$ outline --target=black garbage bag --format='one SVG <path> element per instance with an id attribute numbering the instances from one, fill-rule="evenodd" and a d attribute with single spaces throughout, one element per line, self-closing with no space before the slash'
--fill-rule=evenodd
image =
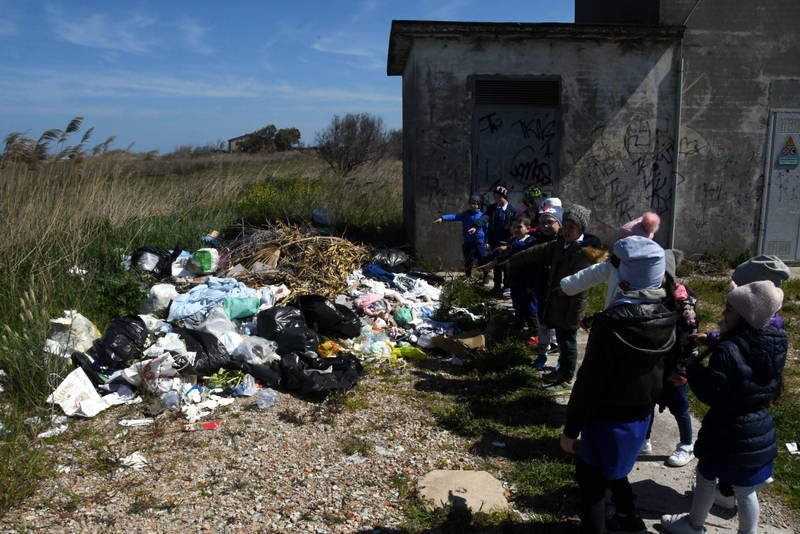
<path id="1" fill-rule="evenodd" d="M 398 249 L 382 249 L 374 252 L 372 263 L 377 265 L 385 270 L 393 273 L 406 272 L 411 268 L 412 262 L 408 254 Z"/>
<path id="2" fill-rule="evenodd" d="M 316 351 L 320 341 L 316 332 L 308 327 L 301 326 L 299 327 L 291 327 L 280 331 L 277 335 L 275 340 L 277 344 L 276 352 L 280 355 L 286 354 L 292 352 L 297 352 Z"/>
<path id="3" fill-rule="evenodd" d="M 162 247 L 154 246 L 143 246 L 134 251 L 131 258 L 131 263 L 133 267 L 143 271 L 152 273 L 159 280 L 170 277 L 172 274 L 171 266 L 175 259 L 180 255 L 181 251 L 180 247 L 176 246 L 172 253 Z"/>
<path id="4" fill-rule="evenodd" d="M 267 339 L 275 341 L 279 332 L 287 328 L 304 327 L 306 323 L 303 313 L 299 308 L 291 307 L 271 307 L 257 314 L 257 336 Z"/>
<path id="5" fill-rule="evenodd" d="M 75 368 L 81 367 L 94 386 L 97 387 L 108 382 L 110 375 L 114 373 L 117 369 L 105 368 L 86 354 L 76 351 L 71 354 L 71 360 Z"/>
<path id="6" fill-rule="evenodd" d="M 318 358 L 315 353 L 291 353 L 282 356 L 283 386 L 286 390 L 307 394 L 319 393 L 348 388 L 357 383 L 363 375 L 363 368 L 357 358 L 351 354 L 346 354 L 331 358 Z"/>
<path id="7" fill-rule="evenodd" d="M 179 335 L 186 345 L 188 351 L 196 353 L 195 360 L 193 364 L 186 366 L 178 370 L 182 374 L 192 374 L 200 376 L 205 376 L 213 374 L 221 368 L 227 368 L 232 360 L 226 349 L 213 334 L 202 332 L 181 327 L 174 326 L 172 331 Z"/>
<path id="8" fill-rule="evenodd" d="M 277 389 L 282 387 L 283 383 L 283 375 L 280 361 L 273 361 L 267 364 L 254 364 L 249 362 L 233 360 L 226 365 L 226 369 L 233 370 L 239 370 L 251 375 L 261 384 L 266 387 L 271 387 Z"/>
<path id="9" fill-rule="evenodd" d="M 139 357 L 148 344 L 148 331 L 142 319 L 136 315 L 132 315 L 113 319 L 105 331 L 102 337 L 94 341 L 89 353 L 100 365 L 117 369 L 126 368 L 129 361 Z"/>
<path id="10" fill-rule="evenodd" d="M 361 323 L 353 311 L 343 305 L 332 302 L 320 295 L 303 295 L 296 298 L 296 304 L 302 311 L 307 325 L 322 335 L 344 338 L 352 338 L 360 335 Z"/>

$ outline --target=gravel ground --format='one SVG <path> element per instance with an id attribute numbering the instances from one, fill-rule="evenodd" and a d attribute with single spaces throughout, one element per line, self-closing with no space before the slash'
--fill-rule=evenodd
<path id="1" fill-rule="evenodd" d="M 256 411 L 252 399 L 240 399 L 211 416 L 221 422 L 218 430 L 182 432 L 182 421 L 170 413 L 160 416 L 152 426 L 124 428 L 117 421 L 142 417 L 142 405 L 113 408 L 92 420 L 70 421 L 70 433 L 51 443 L 56 474 L 45 482 L 35 495 L 5 517 L 4 532 L 95 533 L 124 530 L 133 533 L 211 532 L 228 533 L 365 533 L 397 532 L 405 519 L 401 506 L 401 487 L 413 487 L 417 479 L 433 469 L 487 469 L 500 480 L 509 460 L 492 458 L 491 467 L 471 440 L 456 436 L 436 425 L 429 411 L 430 406 L 450 402 L 450 398 L 425 386 L 430 373 L 447 373 L 443 371 L 394 369 L 387 374 L 368 373 L 362 382 L 339 401 L 315 404 L 284 394 L 269 412 Z M 671 450 L 675 433 L 673 417 L 661 414 L 654 425 L 655 455 L 638 462 L 631 477 L 649 526 L 662 513 L 688 510 L 693 464 L 681 469 L 664 468 L 663 461 Z M 762 496 L 762 533 L 797 532 L 798 518 L 774 497 Z M 735 531 L 735 517 L 718 512 L 710 518 L 709 533 Z M 148 466 L 140 470 L 120 467 L 117 460 L 138 451 L 146 457 Z"/>
<path id="2" fill-rule="evenodd" d="M 313 404 L 282 393 L 278 402 L 268 413 L 255 410 L 251 399 L 242 399 L 212 415 L 221 422 L 218 430 L 183 432 L 181 422 L 171 414 L 161 415 L 155 425 L 125 429 L 117 424 L 122 419 L 141 417 L 141 406 L 117 407 L 93 420 L 70 424 L 73 437 L 51 445 L 59 470 L 70 469 L 47 480 L 37 494 L 8 515 L 10 532 L 107 533 L 110 527 L 140 533 L 199 532 L 380 532 L 376 527 L 398 528 L 404 518 L 399 506 L 399 488 L 403 481 L 412 482 L 432 469 L 479 469 L 483 460 L 467 451 L 472 443 L 436 426 L 425 405 L 436 401 L 436 393 L 415 391 L 410 371 L 393 372 L 391 377 L 367 376 L 341 403 Z M 119 467 L 114 460 L 138 451 L 145 456 L 150 465 L 140 470 Z"/>

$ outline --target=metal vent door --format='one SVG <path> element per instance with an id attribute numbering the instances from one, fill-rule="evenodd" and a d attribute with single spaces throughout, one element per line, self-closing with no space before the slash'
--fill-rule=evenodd
<path id="1" fill-rule="evenodd" d="M 561 134 L 560 115 L 560 84 L 558 79 L 511 79 L 500 77 L 476 80 L 473 114 L 473 191 L 483 193 L 490 191 L 498 183 L 505 183 L 510 189 L 509 201 L 518 203 L 525 189 L 538 186 L 548 197 L 558 191 L 560 138 Z"/>
<path id="2" fill-rule="evenodd" d="M 771 141 L 768 164 L 768 186 L 765 216 L 765 230 L 761 248 L 763 254 L 775 255 L 786 261 L 800 261 L 800 156 L 798 149 L 800 142 L 800 112 L 786 112 L 782 111 L 773 113 Z"/>

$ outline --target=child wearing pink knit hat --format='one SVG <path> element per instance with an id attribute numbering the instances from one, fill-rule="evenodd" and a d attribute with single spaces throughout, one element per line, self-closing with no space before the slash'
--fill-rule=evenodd
<path id="1" fill-rule="evenodd" d="M 562 279 L 560 283 L 561 290 L 567 295 L 573 295 L 588 290 L 594 286 L 605 282 L 608 284 L 605 302 L 606 308 L 614 301 L 619 288 L 617 287 L 619 281 L 617 269 L 613 264 L 614 259 L 612 258 L 607 262 L 594 264 L 579 272 Z M 652 240 L 659 227 L 660 219 L 656 213 L 648 211 L 638 218 L 632 220 L 619 227 L 618 232 L 619 240 L 632 236 L 640 236 Z"/>

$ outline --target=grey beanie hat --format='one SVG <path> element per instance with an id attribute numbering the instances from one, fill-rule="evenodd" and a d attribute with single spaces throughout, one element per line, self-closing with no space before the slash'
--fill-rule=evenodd
<path id="1" fill-rule="evenodd" d="M 733 282 L 738 286 L 742 286 L 757 281 L 771 281 L 778 287 L 790 277 L 791 272 L 784 262 L 776 256 L 768 255 L 759 255 L 751 258 L 737 266 L 732 275 Z"/>
<path id="2" fill-rule="evenodd" d="M 682 262 L 684 255 L 683 251 L 676 249 L 665 249 L 665 260 L 666 264 L 665 269 L 666 273 L 670 276 L 673 281 L 677 278 L 677 268 Z"/>
<path id="3" fill-rule="evenodd" d="M 583 206 L 576 204 L 570 204 L 565 210 L 563 218 L 564 222 L 569 220 L 578 225 L 582 233 L 585 232 L 590 220 L 591 214 L 591 210 Z"/>

